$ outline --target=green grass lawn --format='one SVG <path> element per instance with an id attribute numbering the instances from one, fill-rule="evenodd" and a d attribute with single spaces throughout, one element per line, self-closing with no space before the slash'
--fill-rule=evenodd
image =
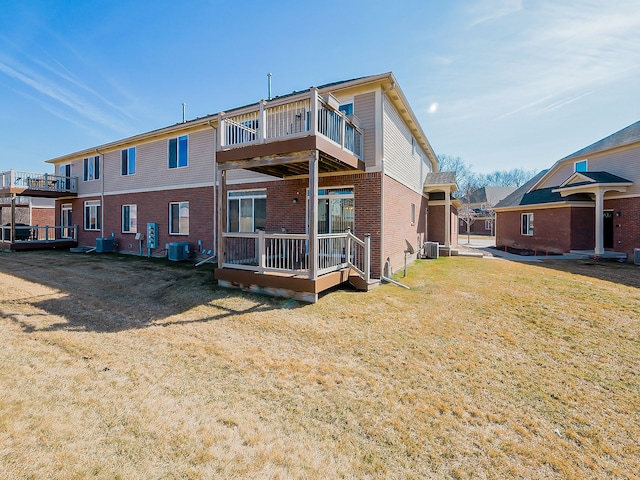
<path id="1" fill-rule="evenodd" d="M 210 267 L 196 269 L 137 258 L 36 252 L 0 255 L 0 478 L 417 478 L 635 478 L 640 469 L 640 295 L 637 266 L 591 262 L 523 264 L 498 260 L 455 257 L 416 262 L 402 280 L 411 290 L 387 284 L 367 293 L 344 290 L 327 294 L 315 306 L 216 288 Z"/>

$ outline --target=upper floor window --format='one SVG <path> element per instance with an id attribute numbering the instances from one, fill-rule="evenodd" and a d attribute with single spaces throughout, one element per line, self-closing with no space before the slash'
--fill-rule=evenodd
<path id="1" fill-rule="evenodd" d="M 171 202 L 169 205 L 169 233 L 172 234 L 189 235 L 189 202 Z"/>
<path id="2" fill-rule="evenodd" d="M 415 156 L 418 152 L 418 147 L 416 139 L 413 137 L 411 138 L 412 148 L 412 155 Z"/>
<path id="3" fill-rule="evenodd" d="M 93 231 L 100 230 L 101 226 L 101 204 L 99 200 L 93 201 L 86 201 L 84 204 L 84 229 Z"/>
<path id="4" fill-rule="evenodd" d="M 533 221 L 534 215 L 533 213 L 523 213 L 521 219 L 521 234 L 523 235 L 532 236 L 534 231 Z"/>
<path id="5" fill-rule="evenodd" d="M 345 114 L 348 115 L 353 115 L 354 110 L 353 109 L 353 103 L 348 103 L 346 104 L 340 105 L 339 110 Z"/>
<path id="6" fill-rule="evenodd" d="M 94 157 L 83 158 L 83 179 L 86 183 L 86 181 L 98 180 L 100 177 L 100 167 L 99 156 L 92 156 Z"/>
<path id="7" fill-rule="evenodd" d="M 121 151 L 121 175 L 132 175 L 136 173 L 136 147 L 131 147 Z"/>
<path id="8" fill-rule="evenodd" d="M 585 160 L 575 162 L 575 172 L 587 172 L 588 170 L 588 162 L 585 158 Z"/>
<path id="9" fill-rule="evenodd" d="M 175 168 L 188 167 L 188 135 L 184 135 L 176 138 L 169 139 L 168 146 L 168 168 L 172 169 Z"/>
<path id="10" fill-rule="evenodd" d="M 137 233 L 137 207 L 136 203 L 131 205 L 122 205 L 122 233 Z"/>

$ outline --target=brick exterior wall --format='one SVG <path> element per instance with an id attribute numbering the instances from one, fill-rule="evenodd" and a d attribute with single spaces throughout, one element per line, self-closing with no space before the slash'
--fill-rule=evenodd
<path id="1" fill-rule="evenodd" d="M 497 212 L 497 222 L 496 243 L 498 247 L 506 246 L 521 249 L 536 250 L 540 252 L 561 253 L 568 252 L 573 249 L 594 249 L 594 232 L 595 226 L 594 209 L 586 207 L 568 207 L 541 209 L 526 209 L 515 211 L 509 211 Z M 531 236 L 521 234 L 521 217 L 522 213 L 534 213 L 534 228 Z"/>
<path id="2" fill-rule="evenodd" d="M 16 223 L 21 223 L 29 225 L 36 225 L 43 226 L 47 225 L 51 226 L 55 225 L 55 210 L 52 208 L 41 208 L 35 207 L 31 208 L 31 219 L 29 215 L 29 206 L 16 206 L 15 213 L 16 219 Z M 0 207 L 0 224 L 10 223 L 11 219 L 11 207 Z"/>
<path id="3" fill-rule="evenodd" d="M 31 209 L 31 220 L 30 225 L 47 226 L 52 226 L 57 225 L 55 222 L 55 208 L 39 208 L 35 207 Z"/>
<path id="4" fill-rule="evenodd" d="M 614 251 L 626 253 L 628 261 L 633 262 L 634 252 L 634 248 L 640 248 L 640 198 L 624 198 L 626 199 L 606 200 L 604 203 L 604 210 L 614 210 Z"/>
<path id="5" fill-rule="evenodd" d="M 194 188 L 104 196 L 104 236 L 109 237 L 114 232 L 118 252 L 139 254 L 139 243 L 135 238 L 135 233 L 122 233 L 122 205 L 137 204 L 137 231 L 146 234 L 146 223 L 158 222 L 158 248 L 152 253 L 157 256 L 166 255 L 165 244 L 173 242 L 188 242 L 191 249 L 198 249 L 198 240 L 202 240 L 204 249 L 213 249 L 214 225 L 214 191 L 210 187 Z M 84 231 L 84 202 L 92 200 L 100 200 L 100 197 L 60 201 L 56 205 L 56 224 L 60 226 L 60 203 L 72 203 L 72 222 L 79 226 L 78 237 L 78 245 L 95 246 L 97 238 L 101 236 L 101 231 Z M 189 235 L 169 235 L 169 202 L 189 202 Z M 147 246 L 143 241 L 143 247 Z"/>
<path id="6" fill-rule="evenodd" d="M 405 239 L 415 248 L 416 254 L 409 256 L 407 261 L 413 261 L 416 257 L 417 251 L 425 240 L 425 210 L 428 206 L 426 197 L 406 187 L 390 177 L 385 176 L 384 195 L 384 264 L 389 260 L 391 272 L 384 272 L 388 274 L 404 268 L 405 251 L 407 247 Z M 415 205 L 415 222 L 411 224 L 411 204 Z M 429 210 L 429 226 L 432 221 L 431 210 Z"/>

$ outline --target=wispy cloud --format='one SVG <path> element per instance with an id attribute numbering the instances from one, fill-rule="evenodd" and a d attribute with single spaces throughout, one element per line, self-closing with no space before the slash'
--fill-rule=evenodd
<path id="1" fill-rule="evenodd" d="M 470 24 L 473 26 L 499 19 L 522 10 L 523 7 L 522 0 L 483 0 L 485 1 L 475 2 L 469 11 L 471 18 Z"/>

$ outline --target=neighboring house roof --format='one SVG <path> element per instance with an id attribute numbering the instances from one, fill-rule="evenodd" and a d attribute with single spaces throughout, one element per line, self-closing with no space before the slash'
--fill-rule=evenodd
<path id="1" fill-rule="evenodd" d="M 637 122 L 614 133 L 609 136 L 590 145 L 580 150 L 561 159 L 560 162 L 572 158 L 581 157 L 624 146 L 639 142 L 640 142 L 640 121 Z"/>
<path id="2" fill-rule="evenodd" d="M 471 193 L 469 204 L 478 204 L 485 203 L 489 206 L 493 206 L 513 192 L 518 188 L 516 187 L 492 186 L 487 186 L 478 189 Z"/>

